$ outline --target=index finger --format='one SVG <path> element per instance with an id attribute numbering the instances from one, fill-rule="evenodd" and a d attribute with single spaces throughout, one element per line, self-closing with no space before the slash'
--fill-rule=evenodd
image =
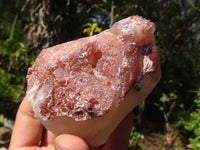
<path id="1" fill-rule="evenodd" d="M 13 132 L 12 135 L 9 149 L 12 150 L 22 147 L 29 146 L 38 146 L 42 136 L 43 127 L 39 120 L 34 117 L 34 114 L 31 106 L 25 97 L 21 104 L 17 114 Z"/>

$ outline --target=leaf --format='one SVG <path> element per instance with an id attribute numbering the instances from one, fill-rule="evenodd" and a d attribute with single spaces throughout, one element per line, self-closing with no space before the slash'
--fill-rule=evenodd
<path id="1" fill-rule="evenodd" d="M 93 29 L 97 28 L 98 24 L 99 23 L 93 23 L 92 26 Z"/>
<path id="2" fill-rule="evenodd" d="M 169 100 L 169 99 L 165 93 L 163 93 L 161 99 L 160 97 L 160 101 L 164 103 L 164 102 L 168 102 Z"/>
<path id="3" fill-rule="evenodd" d="M 15 53 L 15 59 L 17 62 L 19 55 L 20 57 L 20 50 L 17 50 Z"/>
<path id="4" fill-rule="evenodd" d="M 136 8 L 137 10 L 138 6 L 137 4 L 135 4 L 131 5 L 132 8 Z"/>
<path id="5" fill-rule="evenodd" d="M 102 28 L 96 28 L 95 31 L 96 33 L 100 33 L 102 30 Z"/>
<path id="6" fill-rule="evenodd" d="M 159 110 L 162 111 L 164 110 L 164 107 L 160 107 Z"/>
<path id="7" fill-rule="evenodd" d="M 85 28 L 83 31 L 83 33 L 87 33 L 89 35 L 91 31 L 91 29 L 89 28 Z"/>
<path id="8" fill-rule="evenodd" d="M 84 24 L 83 27 L 88 27 L 84 29 L 83 32 L 83 33 L 87 33 L 90 37 L 91 36 L 95 33 L 98 33 L 102 31 L 102 30 L 103 29 L 98 27 L 98 23 L 86 23 L 88 24 Z"/>
<path id="9" fill-rule="evenodd" d="M 91 23 L 87 23 L 82 26 L 84 27 L 91 27 L 93 25 Z"/>
<path id="10" fill-rule="evenodd" d="M 16 15 L 13 21 L 12 28 L 11 29 L 10 36 L 8 37 L 13 38 L 14 33 L 15 29 L 18 16 L 19 15 Z"/>
<path id="11" fill-rule="evenodd" d="M 104 5 L 100 3 L 101 4 L 94 4 L 90 7 L 92 8 L 94 8 L 98 9 Z"/>
<path id="12" fill-rule="evenodd" d="M 1 127 L 4 123 L 4 115 L 2 114 L 0 114 L 0 125 Z"/>
<path id="13" fill-rule="evenodd" d="M 19 42 L 20 47 L 23 48 L 25 47 L 25 44 L 21 42 Z"/>
<path id="14" fill-rule="evenodd" d="M 184 109 L 184 104 L 182 102 L 180 105 L 180 108 Z"/>
<path id="15" fill-rule="evenodd" d="M 178 96 L 174 93 L 170 93 L 170 95 L 169 93 L 170 99 L 176 99 L 177 97 Z"/>

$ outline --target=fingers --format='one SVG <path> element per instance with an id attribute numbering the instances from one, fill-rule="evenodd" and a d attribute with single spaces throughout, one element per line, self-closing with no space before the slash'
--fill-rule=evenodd
<path id="1" fill-rule="evenodd" d="M 35 118 L 33 113 L 32 108 L 29 103 L 25 98 L 22 102 L 18 111 L 16 118 L 14 129 L 12 135 L 11 141 L 9 149 L 11 150 L 15 150 L 18 148 L 28 146 L 37 146 L 39 143 L 41 139 L 43 127 L 39 120 Z"/>
<path id="2" fill-rule="evenodd" d="M 51 132 L 46 130 L 43 130 L 43 127 L 39 120 L 35 118 L 33 113 L 32 108 L 29 103 L 26 99 L 24 99 L 21 104 L 17 114 L 14 129 L 13 131 L 10 145 L 9 150 L 40 150 L 38 149 L 47 150 L 54 150 L 56 144 L 56 147 L 61 149 L 68 150 L 68 149 L 72 150 L 89 150 L 89 148 L 86 142 L 80 138 L 76 136 L 72 135 L 61 135 L 56 138 L 56 136 Z M 41 147 L 39 147 L 39 143 L 42 138 L 42 142 Z"/>
<path id="3" fill-rule="evenodd" d="M 45 147 L 31 146 L 28 146 L 15 149 L 16 150 L 55 150 L 55 149 L 54 145 L 50 145 Z M 9 148 L 9 150 L 10 150 L 10 149 Z"/>
<path id="4" fill-rule="evenodd" d="M 65 134 L 58 136 L 55 140 L 56 150 L 89 150 L 89 147 L 85 141 L 79 137 L 78 137 L 74 135 Z"/>
<path id="5" fill-rule="evenodd" d="M 47 146 L 53 144 L 54 144 L 54 143 L 56 136 L 56 135 L 51 132 L 52 131 L 46 130 L 44 127 L 42 137 L 42 141 L 41 146 Z"/>

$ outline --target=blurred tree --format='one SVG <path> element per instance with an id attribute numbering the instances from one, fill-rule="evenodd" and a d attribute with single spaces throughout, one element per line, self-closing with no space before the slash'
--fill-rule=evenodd
<path id="1" fill-rule="evenodd" d="M 14 117 L 16 112 L 17 106 L 15 102 L 19 101 L 21 97 L 25 95 L 26 83 L 25 78 L 28 66 L 30 66 L 35 58 L 35 56 L 32 56 L 29 52 L 29 50 L 24 40 L 23 23 L 21 16 L 22 15 L 19 10 L 16 6 L 16 1 L 12 0 L 6 1 L 0 1 L 0 12 L 1 10 L 0 16 L 1 20 L 0 25 L 0 78 L 0 114 L 3 113 L 7 117 Z"/>
<path id="2" fill-rule="evenodd" d="M 54 0 L 28 0 L 24 2 L 23 11 L 28 11 L 29 16 L 27 19 L 27 24 L 26 28 L 28 45 L 31 50 L 40 50 L 47 47 L 61 43 L 78 38 L 82 36 L 82 25 L 89 22 L 90 18 L 93 13 L 93 9 L 91 5 L 94 4 L 90 1 L 67 0 L 52 1 Z"/>

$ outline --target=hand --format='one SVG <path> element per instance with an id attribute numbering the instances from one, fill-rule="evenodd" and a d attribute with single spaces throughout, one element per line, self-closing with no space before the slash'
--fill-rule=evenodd
<path id="1" fill-rule="evenodd" d="M 100 150 L 100 149 L 105 150 L 109 150 L 120 149 L 126 149 L 128 142 L 132 125 L 132 115 L 130 114 L 122 121 L 111 135 L 106 144 L 97 148 L 92 148 L 82 139 L 81 138 L 74 135 L 65 134 L 57 136 L 55 135 L 50 131 L 45 129 L 42 125 L 39 120 L 35 118 L 33 113 L 32 108 L 28 101 L 27 102 L 26 97 L 22 102 L 18 111 L 16 118 L 14 129 L 13 131 L 9 149 L 10 150 L 52 150 L 56 149 L 57 150 L 87 150 L 91 149 Z"/>
<path id="2" fill-rule="evenodd" d="M 42 125 L 39 120 L 35 118 L 33 113 L 32 108 L 28 101 L 27 102 L 26 97 L 22 102 L 19 109 L 17 114 L 14 128 L 9 149 L 12 150 L 40 150 L 38 149 L 45 150 L 50 150 L 59 149 L 68 150 L 68 149 L 73 150 L 88 150 L 89 148 L 86 142 L 80 138 L 76 136 L 72 135 L 61 135 L 57 137 L 51 132 L 45 129 Z M 39 147 L 39 145 L 40 141 L 41 143 Z"/>

